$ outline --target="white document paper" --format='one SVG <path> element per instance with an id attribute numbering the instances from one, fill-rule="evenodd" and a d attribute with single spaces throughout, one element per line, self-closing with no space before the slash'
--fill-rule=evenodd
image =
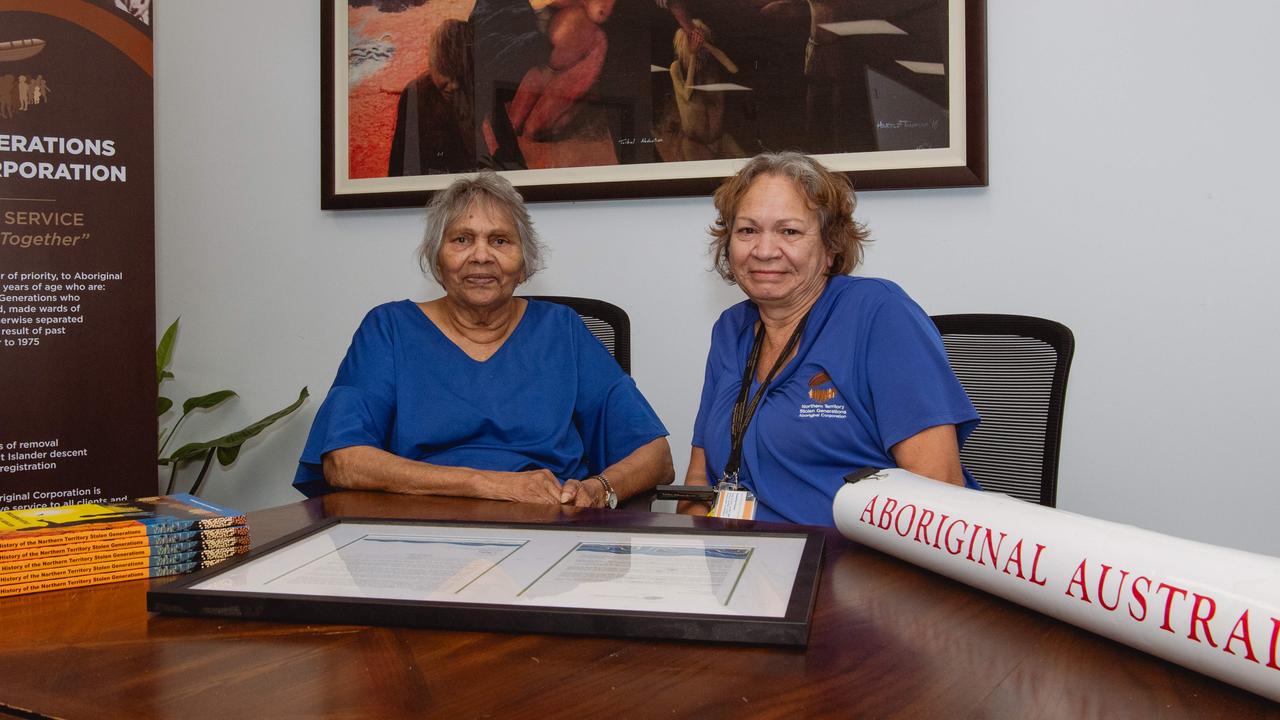
<path id="1" fill-rule="evenodd" d="M 339 597 L 417 600 L 439 602 L 773 617 L 784 617 L 806 541 L 805 535 L 684 533 L 418 524 L 342 522 L 267 554 L 231 568 L 196 585 L 192 589 Z"/>
<path id="2" fill-rule="evenodd" d="M 546 600 L 555 597 L 591 597 L 599 600 L 620 599 L 630 602 L 637 598 L 654 602 L 676 602 L 686 606 L 703 608 L 727 605 L 751 559 L 752 549 L 748 547 L 593 543 L 581 543 L 520 594 L 524 597 Z"/>
<path id="3" fill-rule="evenodd" d="M 363 592 L 378 590 L 406 591 L 418 595 L 457 593 L 522 546 L 523 542 L 476 539 L 463 540 L 370 533 L 264 583 L 272 591 L 291 589 L 329 590 L 339 588 Z"/>

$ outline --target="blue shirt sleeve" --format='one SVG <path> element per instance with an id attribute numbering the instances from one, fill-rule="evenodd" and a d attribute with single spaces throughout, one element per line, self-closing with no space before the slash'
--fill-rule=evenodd
<path id="1" fill-rule="evenodd" d="M 390 432 L 395 414 L 395 363 L 393 327 L 383 308 L 374 308 L 362 321 L 340 366 L 335 381 L 314 420 L 293 481 L 294 487 L 309 497 L 324 494 L 332 490 L 323 477 L 322 456 L 330 451 L 353 446 L 370 446 L 388 450 Z"/>
<path id="2" fill-rule="evenodd" d="M 717 389 L 726 375 L 740 376 L 743 370 L 738 360 L 738 337 L 747 321 L 754 324 L 754 319 L 745 318 L 745 303 L 740 303 L 724 311 L 717 320 L 712 329 L 699 405 L 692 433 L 691 446 L 706 449 L 710 441 L 707 436 L 715 411 Z"/>
<path id="3" fill-rule="evenodd" d="M 623 372 L 618 364 L 601 343 L 575 314 L 571 319 L 572 339 L 577 348 L 578 390 L 573 420 L 583 440 L 589 472 L 594 474 L 625 458 L 637 449 L 659 437 L 669 434 L 632 379 Z"/>
<path id="4" fill-rule="evenodd" d="M 901 292 L 887 296 L 872 320 L 868 339 L 866 367 L 875 407 L 875 419 L 886 456 L 892 457 L 892 446 L 930 427 L 948 424 L 956 425 L 958 440 L 961 445 L 978 424 L 978 415 L 952 370 L 935 326 L 927 314 Z"/>
<path id="5" fill-rule="evenodd" d="M 714 394 L 714 386 L 716 375 L 714 368 L 716 346 L 713 340 L 706 363 L 700 401 L 692 431 L 691 446 L 705 449 L 705 435 Z"/>

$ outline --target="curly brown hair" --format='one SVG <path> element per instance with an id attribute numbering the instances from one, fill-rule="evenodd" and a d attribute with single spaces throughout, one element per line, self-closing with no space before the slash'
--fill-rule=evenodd
<path id="1" fill-rule="evenodd" d="M 711 237 L 710 251 L 714 259 L 714 269 L 728 282 L 735 283 L 729 260 L 729 249 L 734 221 L 741 202 L 754 181 L 763 174 L 790 178 L 811 207 L 819 213 L 820 235 L 825 248 L 833 257 L 828 276 L 847 275 L 859 265 L 863 256 L 863 246 L 871 241 L 866 227 L 853 219 L 856 200 L 852 184 L 844 174 L 832 172 L 810 157 L 798 152 L 766 152 L 755 156 L 738 173 L 726 179 L 714 193 L 713 198 L 718 216 L 708 231 Z"/>

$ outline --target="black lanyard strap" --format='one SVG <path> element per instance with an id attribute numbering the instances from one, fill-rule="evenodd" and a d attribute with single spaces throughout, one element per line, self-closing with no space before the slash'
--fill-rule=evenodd
<path id="1" fill-rule="evenodd" d="M 745 433 L 767 388 L 776 376 L 798 344 L 806 326 L 809 315 L 807 311 L 776 360 L 768 374 L 759 386 L 748 404 L 747 399 L 753 378 L 757 370 L 765 333 L 765 327 L 762 318 L 756 331 L 743 376 L 740 391 L 734 406 L 731 418 L 731 445 L 729 459 L 725 466 L 721 481 L 736 485 L 741 458 Z"/>

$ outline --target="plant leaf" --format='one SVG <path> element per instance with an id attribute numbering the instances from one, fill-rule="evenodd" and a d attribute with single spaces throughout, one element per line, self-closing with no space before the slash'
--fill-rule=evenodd
<path id="1" fill-rule="evenodd" d="M 167 379 L 171 379 L 175 377 L 173 373 L 166 370 L 161 373 L 161 380 Z"/>
<path id="2" fill-rule="evenodd" d="M 184 415 L 195 409 L 211 409 L 231 397 L 238 396 L 233 390 L 220 390 L 204 395 L 190 398 L 183 403 L 183 411 Z"/>
<path id="3" fill-rule="evenodd" d="M 238 445 L 231 447 L 223 447 L 217 448 L 217 458 L 220 465 L 226 466 L 234 462 L 238 455 L 242 446 Z"/>
<path id="4" fill-rule="evenodd" d="M 167 460 L 171 462 L 185 462 L 200 456 L 211 448 L 236 448 L 236 454 L 242 444 L 260 433 L 275 422 L 293 412 L 302 404 L 309 395 L 308 388 L 304 387 L 295 401 L 288 406 L 240 430 L 206 442 L 189 443 L 175 450 Z"/>
<path id="5" fill-rule="evenodd" d="M 165 331 L 156 348 L 156 367 L 157 385 L 166 378 L 166 371 L 172 359 L 178 326 L 180 317 L 174 321 Z M 169 379 L 174 376 L 172 374 L 168 374 Z"/>
<path id="6" fill-rule="evenodd" d="M 157 398 L 157 417 L 161 416 L 173 406 L 173 401 L 169 398 L 161 396 Z"/>

